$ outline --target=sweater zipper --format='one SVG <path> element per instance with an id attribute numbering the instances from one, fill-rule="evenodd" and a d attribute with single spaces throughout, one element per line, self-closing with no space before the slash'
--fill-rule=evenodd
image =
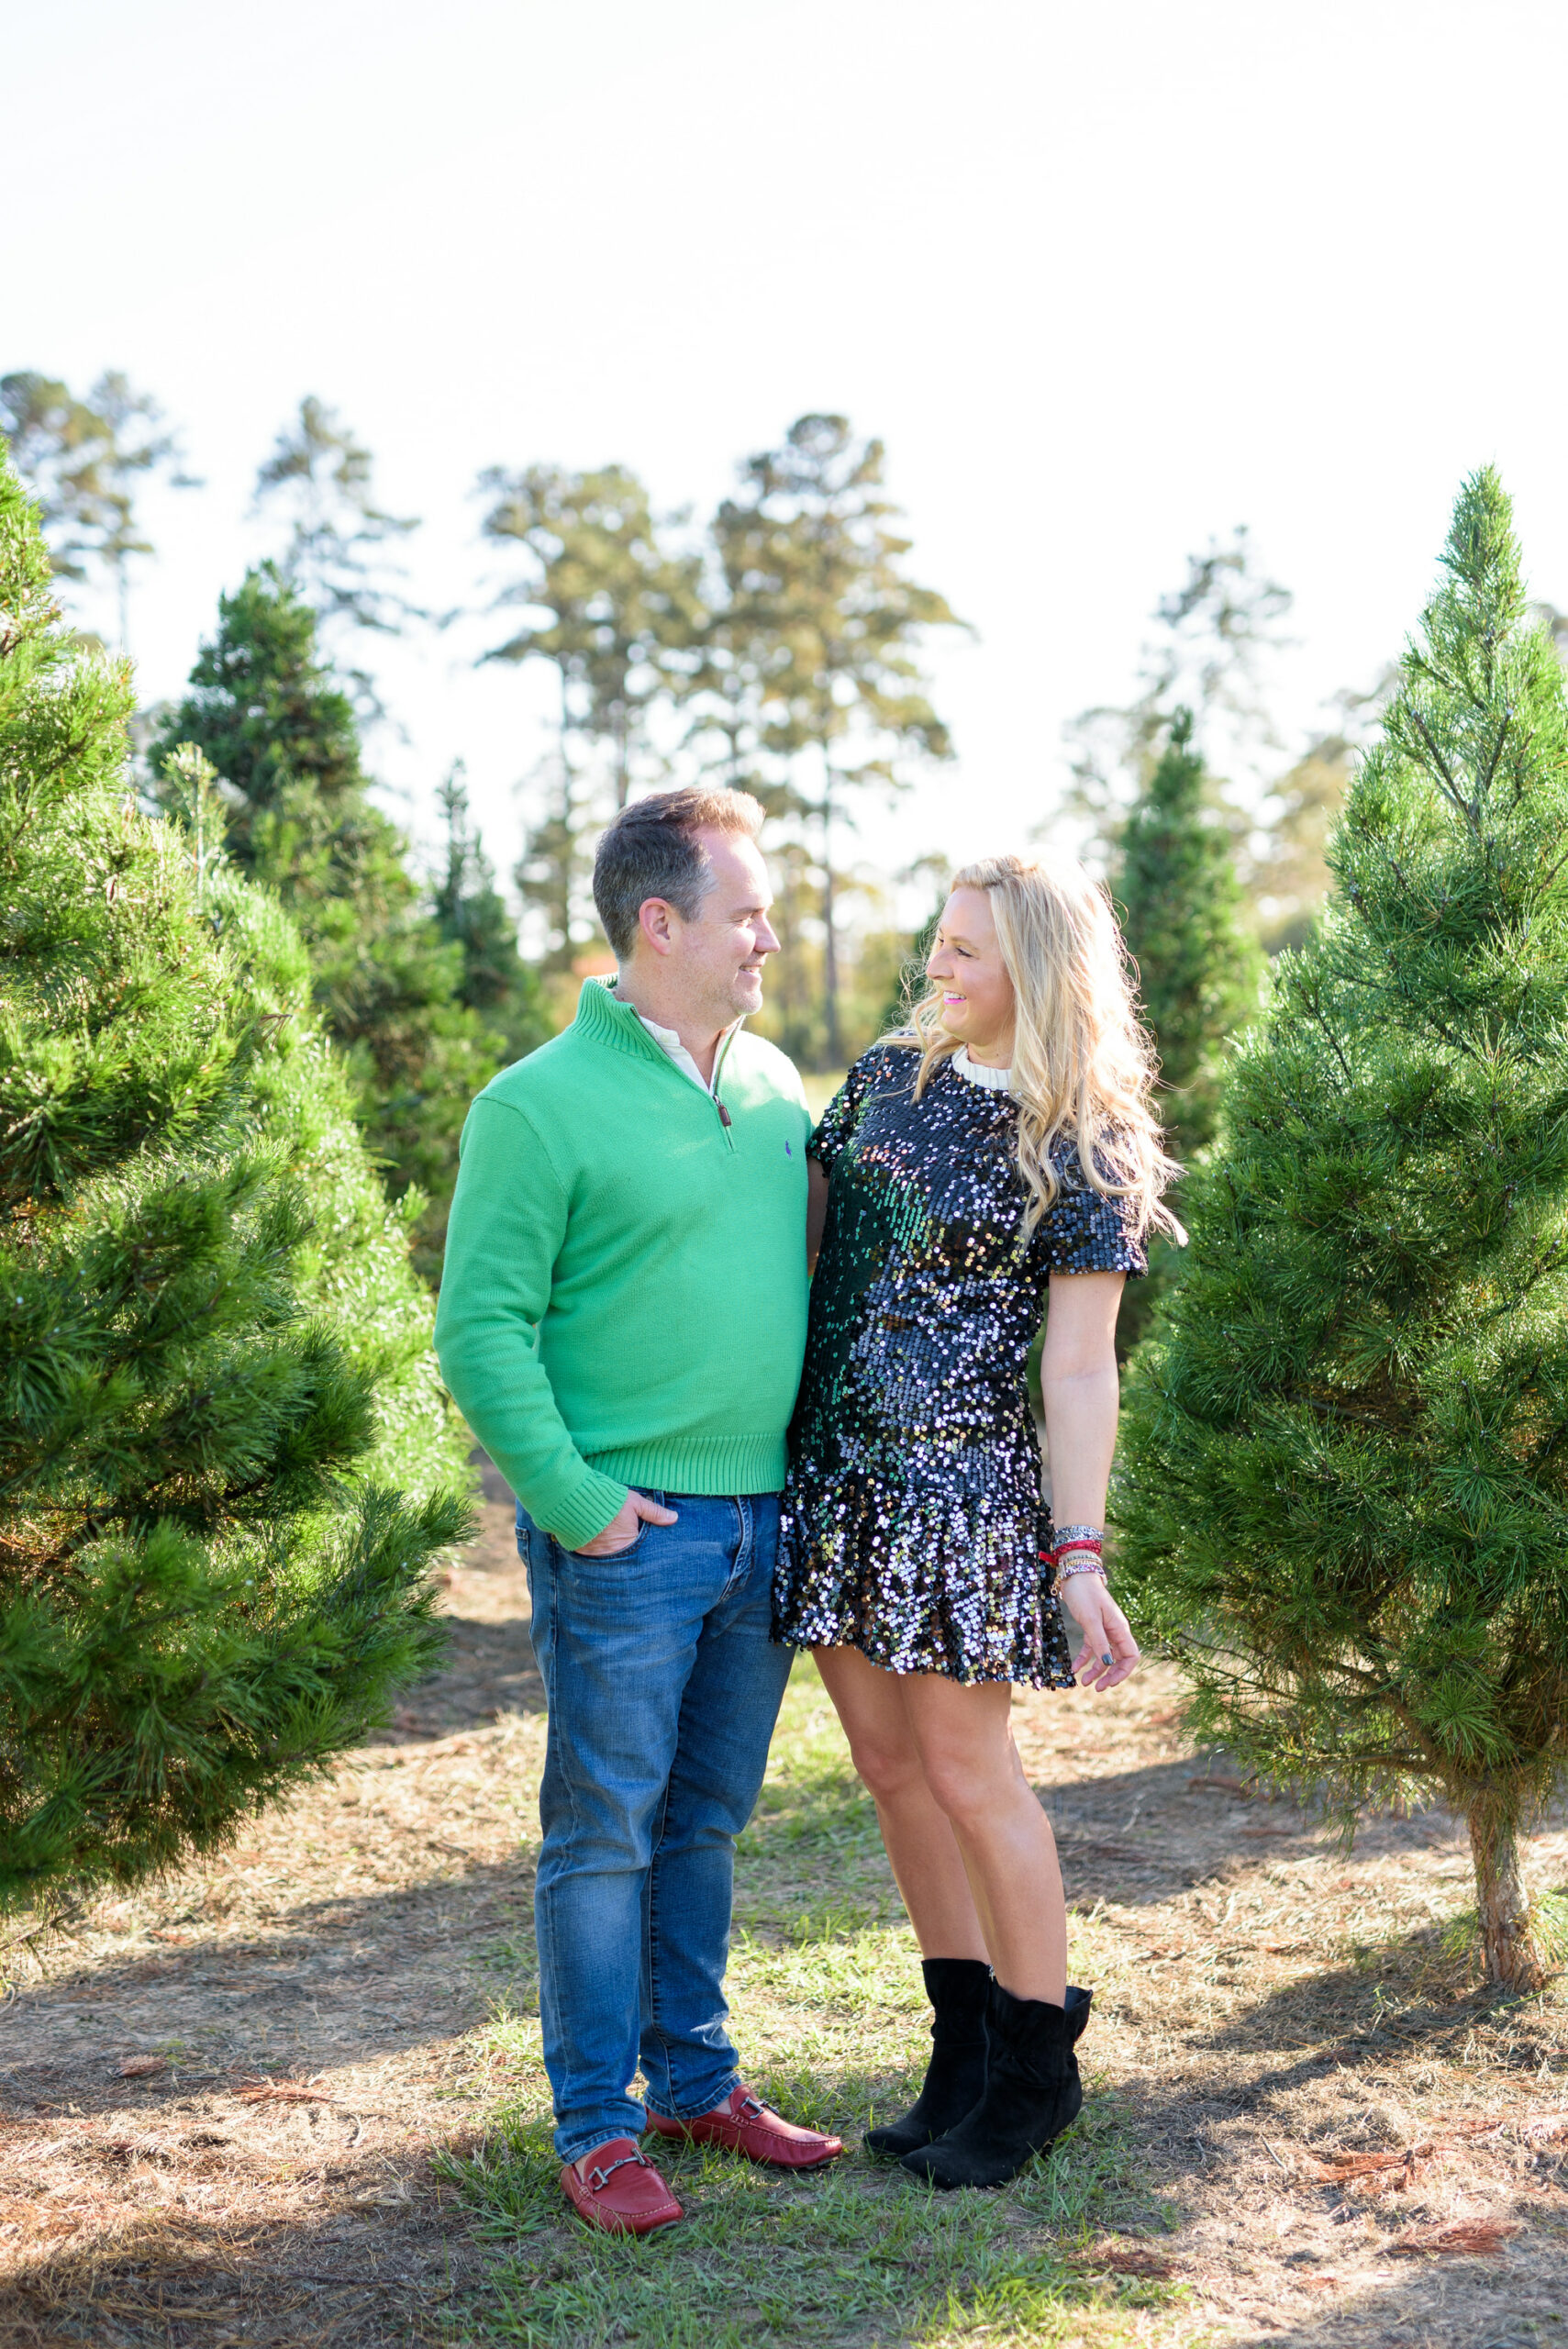
<path id="1" fill-rule="evenodd" d="M 728 1149 L 732 1154 L 735 1148 L 732 1133 L 732 1121 L 730 1114 L 719 1097 L 717 1088 L 722 1072 L 724 1058 L 728 1053 L 729 1040 L 726 1040 L 721 1056 L 715 1069 L 710 1097 L 716 1108 Z"/>

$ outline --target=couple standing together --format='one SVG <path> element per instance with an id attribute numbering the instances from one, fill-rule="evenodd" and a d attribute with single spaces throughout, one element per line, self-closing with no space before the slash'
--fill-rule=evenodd
<path id="1" fill-rule="evenodd" d="M 1098 1548 L 1118 1408 L 1114 1324 L 1171 1168 L 1148 1104 L 1152 1075 L 1107 897 L 1075 864 L 997 859 L 962 871 L 945 906 L 912 1026 L 863 1054 L 814 1132 L 794 1064 L 744 1028 L 776 947 L 757 802 L 742 792 L 677 790 L 634 802 L 606 832 L 595 862 L 595 897 L 618 973 L 584 984 L 573 1027 L 487 1086 L 466 1120 L 436 1330 L 442 1373 L 475 1434 L 515 1489 L 549 1720 L 536 1900 L 543 2043 L 566 2196 L 591 2224 L 641 2233 L 683 2215 L 639 2140 L 645 2129 L 795 2169 L 832 2161 L 842 2143 L 773 2113 L 740 2078 L 724 1998 L 735 1839 L 752 1811 L 795 1648 L 811 1648 L 868 1787 L 922 1954 L 934 2048 L 919 2101 L 866 2144 L 938 2188 L 1003 2183 L 1068 2125 L 1082 2102 L 1074 2051 L 1091 2000 L 1066 1981 L 1065 1902 L 1050 1825 L 1025 1778 L 1009 1732 L 1010 1686 L 1113 1687 L 1136 1667 L 1139 1650 L 1106 1585 Z M 1056 1524 L 1043 1511 L 1025 1361 L 1050 1297 L 1042 1378 Z"/>

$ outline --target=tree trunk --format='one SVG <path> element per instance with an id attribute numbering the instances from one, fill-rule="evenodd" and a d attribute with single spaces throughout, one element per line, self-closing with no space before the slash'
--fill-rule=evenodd
<path id="1" fill-rule="evenodd" d="M 1518 1808 L 1510 1789 L 1494 1788 L 1472 1800 L 1467 1816 L 1475 1875 L 1485 1978 L 1521 1991 L 1540 1988 L 1546 1976 L 1541 1956 L 1533 1933 L 1529 1899 L 1522 1876 L 1518 1831 Z"/>

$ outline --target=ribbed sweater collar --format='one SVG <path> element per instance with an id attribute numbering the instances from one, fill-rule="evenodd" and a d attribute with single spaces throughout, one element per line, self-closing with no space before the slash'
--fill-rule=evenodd
<path id="1" fill-rule="evenodd" d="M 574 1025 L 588 1041 L 601 1041 L 659 1064 L 679 1076 L 662 1044 L 651 1034 L 633 1007 L 620 1003 L 610 987 L 602 979 L 587 978 L 581 990 Z"/>
<path id="2" fill-rule="evenodd" d="M 595 1043 L 610 1043 L 621 1052 L 635 1052 L 639 1060 L 656 1060 L 658 1064 L 680 1078 L 684 1085 L 690 1085 L 688 1075 L 683 1075 L 656 1035 L 651 1037 L 629 1003 L 618 1003 L 614 988 L 602 980 L 584 980 L 577 1003 L 577 1019 L 572 1023 Z M 720 1044 L 720 1053 L 734 1041 L 731 1032 Z"/>

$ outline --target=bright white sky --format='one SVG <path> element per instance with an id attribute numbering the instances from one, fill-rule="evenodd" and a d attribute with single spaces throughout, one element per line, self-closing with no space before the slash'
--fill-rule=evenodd
<path id="1" fill-rule="evenodd" d="M 178 690 L 217 601 L 265 541 L 245 517 L 255 467 L 304 392 L 334 403 L 375 451 L 384 502 L 426 518 L 412 548 L 413 593 L 436 606 L 479 600 L 491 562 L 470 490 L 484 464 L 628 462 L 665 506 L 714 503 L 740 459 L 808 407 L 837 408 L 885 440 L 917 568 L 980 632 L 936 654 L 937 694 L 960 752 L 865 843 L 886 867 L 934 848 L 956 857 L 1021 843 L 1060 801 L 1063 718 L 1129 688 L 1148 610 L 1210 538 L 1247 521 L 1268 570 L 1296 590 L 1296 650 L 1277 682 L 1284 715 L 1304 730 L 1336 687 L 1368 684 L 1417 617 L 1461 475 L 1495 459 L 1513 494 L 1536 592 L 1568 603 L 1560 210 L 1568 8 L 1549 0 L 676 0 L 565 6 L 558 0 L 273 0 L 259 10 L 179 0 L 56 0 L 7 18 L 6 262 L 0 362 L 87 382 L 112 364 L 160 396 L 208 486 L 148 507 L 161 558 L 138 588 L 131 622 L 146 699 Z M 412 740 L 375 754 L 422 833 L 446 762 L 464 755 L 493 853 L 509 865 L 524 818 L 514 788 L 540 751 L 547 682 L 468 665 L 483 635 L 457 631 L 385 663 L 384 684 Z"/>

